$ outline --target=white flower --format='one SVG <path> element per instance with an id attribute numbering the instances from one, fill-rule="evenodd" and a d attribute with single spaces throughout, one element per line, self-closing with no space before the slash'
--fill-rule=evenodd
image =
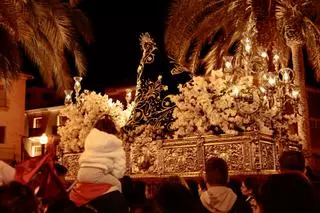
<path id="1" fill-rule="evenodd" d="M 86 137 L 96 121 L 104 114 L 109 114 L 114 121 L 118 129 L 124 126 L 129 119 L 133 108 L 135 104 L 132 103 L 128 105 L 126 110 L 123 109 L 123 104 L 119 101 L 114 101 L 106 95 L 98 94 L 94 92 L 86 92 L 81 94 L 80 97 L 81 103 L 77 104 L 69 105 L 59 113 L 68 119 L 65 125 L 58 128 L 58 133 L 61 137 L 61 145 L 65 152 L 78 152 L 82 150 L 84 146 L 84 141 Z"/>

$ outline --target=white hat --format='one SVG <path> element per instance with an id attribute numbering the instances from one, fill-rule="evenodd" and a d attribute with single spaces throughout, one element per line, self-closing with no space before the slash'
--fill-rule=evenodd
<path id="1" fill-rule="evenodd" d="M 79 161 L 81 167 L 92 167 L 104 169 L 106 172 L 111 174 L 117 178 L 121 178 L 124 174 L 126 169 L 126 164 L 125 153 L 122 145 L 122 141 L 116 136 L 99 130 L 95 128 L 93 128 L 88 135 L 85 141 L 85 150 L 81 155 Z"/>

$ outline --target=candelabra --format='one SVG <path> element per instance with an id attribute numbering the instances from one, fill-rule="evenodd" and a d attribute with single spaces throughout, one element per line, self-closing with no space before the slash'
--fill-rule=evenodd
<path id="1" fill-rule="evenodd" d="M 77 76 L 73 78 L 75 82 L 74 83 L 75 98 L 78 103 L 78 101 L 79 96 L 81 89 L 81 85 L 82 77 Z M 64 105 L 65 103 L 65 105 L 69 105 L 73 103 L 72 97 L 73 93 L 73 90 L 66 90 L 64 91 L 65 95 Z"/>
<path id="2" fill-rule="evenodd" d="M 235 56 L 227 56 L 223 57 L 223 69 L 225 77 L 227 80 L 230 95 L 234 97 L 237 110 L 239 114 L 252 120 L 252 129 L 258 130 L 259 126 L 256 121 L 259 120 L 266 126 L 276 132 L 280 138 L 289 135 L 298 135 L 298 129 L 287 127 L 294 123 L 297 127 L 298 116 L 301 116 L 300 110 L 300 90 L 294 83 L 294 74 L 293 70 L 287 67 L 280 67 L 280 57 L 276 50 L 265 49 L 254 45 L 254 34 L 244 34 L 241 44 L 242 53 Z"/>

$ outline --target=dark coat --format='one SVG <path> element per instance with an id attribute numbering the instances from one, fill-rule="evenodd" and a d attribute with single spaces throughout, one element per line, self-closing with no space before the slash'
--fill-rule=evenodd
<path id="1" fill-rule="evenodd" d="M 92 209 L 95 209 L 97 213 L 129 213 L 129 209 L 128 204 L 123 194 L 118 191 L 113 191 L 111 192 L 103 195 L 95 199 L 85 206 Z"/>

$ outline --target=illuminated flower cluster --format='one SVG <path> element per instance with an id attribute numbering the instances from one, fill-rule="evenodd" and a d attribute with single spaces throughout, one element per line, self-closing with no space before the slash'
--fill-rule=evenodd
<path id="1" fill-rule="evenodd" d="M 86 137 L 96 121 L 103 115 L 106 114 L 110 115 L 113 119 L 118 129 L 124 126 L 131 114 L 134 103 L 129 104 L 125 110 L 123 104 L 119 101 L 114 101 L 106 95 L 98 94 L 94 92 L 86 91 L 80 95 L 77 100 L 77 103 L 66 106 L 66 108 L 61 111 L 61 115 L 67 118 L 66 124 L 58 128 L 58 133 L 61 137 L 61 141 L 62 149 L 66 152 L 79 152 L 83 150 L 84 146 L 84 141 Z"/>
<path id="2" fill-rule="evenodd" d="M 199 76 L 193 77 L 192 81 L 183 86 L 179 85 L 180 94 L 172 97 L 171 99 L 177 106 L 172 114 L 176 120 L 171 127 L 176 130 L 175 137 L 180 137 L 209 134 L 219 134 L 223 133 L 228 134 L 236 134 L 240 131 L 249 131 L 252 127 L 250 124 L 254 118 L 251 116 L 243 116 L 237 107 L 236 92 L 234 88 L 238 90 L 245 90 L 252 87 L 254 83 L 252 76 L 246 76 L 242 77 L 237 81 L 237 85 L 230 86 L 231 79 L 220 70 L 214 70 L 211 74 L 203 77 Z M 264 131 L 270 131 L 268 128 L 264 127 Z M 263 122 L 260 123 L 263 127 Z M 247 108 L 251 107 L 249 104 Z"/>

